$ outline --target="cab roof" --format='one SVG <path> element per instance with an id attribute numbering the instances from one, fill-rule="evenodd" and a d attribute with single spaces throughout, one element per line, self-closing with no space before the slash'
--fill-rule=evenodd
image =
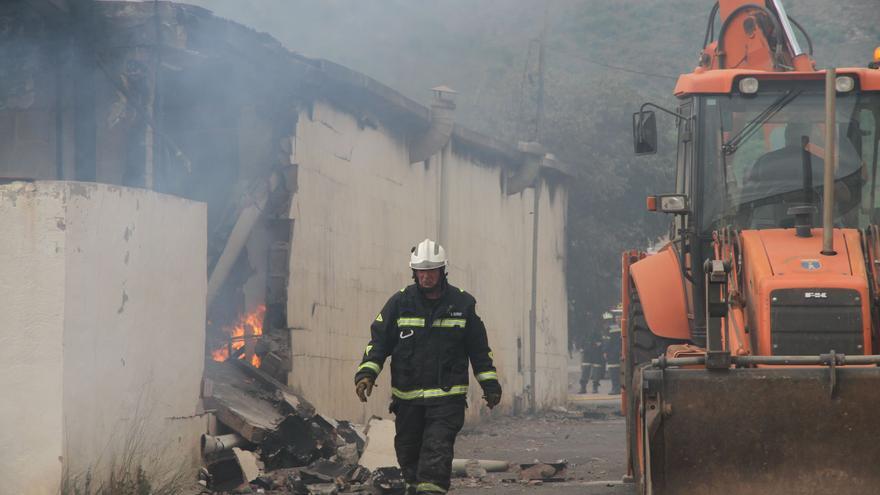
<path id="1" fill-rule="evenodd" d="M 692 94 L 723 94 L 732 92 L 736 80 L 742 77 L 753 76 L 760 80 L 788 80 L 797 81 L 824 80 L 826 70 L 807 72 L 772 72 L 757 70 L 731 69 L 713 70 L 698 70 L 694 72 L 681 75 L 678 80 L 674 92 L 675 96 L 682 97 Z M 858 68 L 842 68 L 837 70 L 838 76 L 845 75 L 853 76 L 857 81 L 857 85 L 863 91 L 880 91 L 880 69 Z"/>

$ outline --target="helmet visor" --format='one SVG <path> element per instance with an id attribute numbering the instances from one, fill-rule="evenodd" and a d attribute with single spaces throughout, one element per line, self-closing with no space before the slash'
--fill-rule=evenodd
<path id="1" fill-rule="evenodd" d="M 428 270 L 445 267 L 447 262 L 443 261 L 437 261 L 423 260 L 416 263 L 410 262 L 410 268 L 414 270 Z"/>

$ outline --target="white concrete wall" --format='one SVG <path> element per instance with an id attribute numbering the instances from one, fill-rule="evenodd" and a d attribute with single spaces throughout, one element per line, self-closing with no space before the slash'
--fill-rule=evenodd
<path id="1" fill-rule="evenodd" d="M 446 211 L 443 221 L 444 245 L 450 254 L 450 277 L 477 297 L 479 313 L 485 322 L 506 395 L 503 404 L 511 404 L 515 394 L 523 394 L 523 402 L 528 403 L 525 388 L 529 383 L 529 312 L 531 303 L 534 188 L 529 188 L 520 194 L 505 196 L 499 189 L 500 169 L 481 166 L 460 155 L 444 152 Z M 565 247 L 564 236 L 566 193 L 564 187 L 557 187 L 552 198 L 547 183 L 542 181 L 539 210 L 536 347 L 536 403 L 539 408 L 566 403 L 567 396 L 567 377 L 564 361 L 567 357 L 567 297 L 564 272 Z M 480 398 L 480 387 L 472 382 L 471 397 Z M 517 338 L 521 339 L 521 372 L 518 368 Z"/>
<path id="2" fill-rule="evenodd" d="M 567 206 L 567 190 L 561 183 L 554 186 L 544 182 L 540 196 L 538 239 L 538 288 L 536 307 L 537 348 L 536 369 L 536 398 L 538 404 L 553 405 L 563 405 L 567 404 L 568 382 L 567 364 L 568 350 L 567 292 L 565 278 L 566 241 L 565 232 Z"/>
<path id="3" fill-rule="evenodd" d="M 288 320 L 292 330 L 292 369 L 288 382 L 311 400 L 322 413 L 361 422 L 373 415 L 386 416 L 390 390 L 388 373 L 383 373 L 368 405 L 361 405 L 353 393 L 353 375 L 368 339 L 370 323 L 390 295 L 412 281 L 408 266 L 409 248 L 427 236 L 441 239 L 451 257 L 450 282 L 472 293 L 478 300 L 477 308 L 486 323 L 506 394 L 502 404 L 507 410 L 528 381 L 528 317 L 531 289 L 531 270 L 533 189 L 509 197 L 501 190 L 501 167 L 480 164 L 448 147 L 426 164 L 410 164 L 404 143 L 384 128 L 360 128 L 352 116 L 321 103 L 315 105 L 311 116 L 302 113 L 297 127 L 295 157 L 298 167 L 298 186 L 291 209 L 294 225 L 288 297 Z M 541 407 L 565 402 L 567 326 L 564 268 L 564 193 L 560 188 L 552 201 L 543 185 L 539 255 L 539 305 L 538 395 Z M 479 387 L 473 383 L 469 398 L 471 419 L 482 410 Z M 522 370 L 517 370 L 517 336 L 523 342 Z"/>
<path id="4" fill-rule="evenodd" d="M 56 494 L 61 478 L 63 449 L 63 391 L 62 386 L 65 261 L 64 192 L 59 190 L 38 190 L 34 184 L 21 182 L 0 186 L 0 310 L 0 361 L 3 365 L 0 375 L 0 388 L 4 396 L 0 406 L 0 465 L 0 478 L 4 492 L 13 493 Z"/>
<path id="5" fill-rule="evenodd" d="M 515 394 L 521 394 L 528 383 L 529 312 L 531 289 L 532 209 L 534 190 L 528 189 L 522 193 L 510 196 L 503 194 L 499 188 L 501 168 L 479 167 L 459 156 L 446 152 L 443 157 L 446 214 L 443 220 L 444 244 L 450 257 L 450 278 L 477 297 L 477 309 L 486 326 L 504 392 L 502 405 L 511 405 Z M 470 394 L 472 405 L 480 405 L 481 391 L 478 384 L 472 379 Z M 521 340 L 521 368 L 518 369 L 517 338 Z M 468 412 L 472 415 L 480 409 L 472 406 Z"/>
<path id="6" fill-rule="evenodd" d="M 203 368 L 206 277 L 206 212 L 205 205 L 147 191 L 106 185 L 64 182 L 0 185 L 0 224 L 5 232 L 20 232 L 24 235 L 3 235 L 0 245 L 0 280 L 19 279 L 32 297 L 6 298 L 15 293 L 15 287 L 0 285 L 3 350 L 28 365 L 0 375 L 0 389 L 14 385 L 20 393 L 15 412 L 0 409 L 6 444 L 17 447 L 0 452 L 0 476 L 11 493 L 56 493 L 62 473 L 73 480 L 91 470 L 94 485 L 119 465 L 125 454 L 133 454 L 134 463 L 144 467 L 157 485 L 165 478 L 182 472 L 191 480 L 198 461 L 198 435 L 203 431 L 204 420 L 196 415 Z M 6 330 L 17 326 L 26 332 L 19 338 Z M 6 252 L 14 252 L 18 261 L 7 262 Z"/>

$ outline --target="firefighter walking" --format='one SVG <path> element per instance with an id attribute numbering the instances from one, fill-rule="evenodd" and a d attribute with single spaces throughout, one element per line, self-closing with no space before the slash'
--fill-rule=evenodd
<path id="1" fill-rule="evenodd" d="M 464 422 L 468 384 L 468 360 L 483 391 L 487 406 L 492 409 L 500 402 L 502 391 L 493 362 L 484 324 L 475 311 L 476 301 L 470 294 L 449 284 L 446 278 L 447 259 L 444 249 L 436 242 L 426 239 L 411 251 L 410 265 L 415 283 L 404 288 L 390 298 L 371 325 L 371 338 L 355 376 L 356 392 L 361 402 L 366 402 L 384 365 L 386 358 L 391 357 L 392 402 L 389 410 L 395 414 L 396 435 L 394 443 L 398 462 L 407 485 L 407 493 L 428 494 L 445 493 L 449 490 L 454 441 Z"/>

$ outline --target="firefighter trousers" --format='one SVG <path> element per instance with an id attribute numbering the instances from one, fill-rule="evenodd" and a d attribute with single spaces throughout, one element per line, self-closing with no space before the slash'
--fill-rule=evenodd
<path id="1" fill-rule="evenodd" d="M 464 422 L 466 404 L 463 400 L 431 405 L 423 405 L 409 404 L 405 401 L 396 400 L 392 403 L 391 410 L 395 415 L 396 434 L 394 443 L 398 461 L 407 486 L 416 488 L 415 493 L 445 493 L 449 490 L 455 439 Z"/>
<path id="2" fill-rule="evenodd" d="M 620 362 L 616 363 L 607 363 L 607 369 L 611 382 L 611 394 L 616 394 L 620 393 L 620 371 L 621 373 Z"/>

